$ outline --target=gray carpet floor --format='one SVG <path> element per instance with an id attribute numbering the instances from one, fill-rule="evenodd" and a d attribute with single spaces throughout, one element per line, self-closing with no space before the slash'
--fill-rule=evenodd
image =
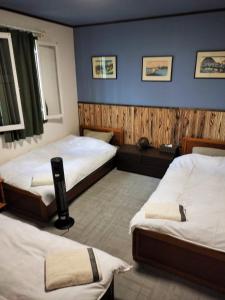
<path id="1" fill-rule="evenodd" d="M 52 233 L 65 236 L 70 239 L 98 248 L 125 260 L 129 263 L 133 265 L 133 269 L 127 273 L 121 274 L 115 276 L 115 299 L 118 300 L 185 300 L 202 300 L 225 299 L 225 296 L 200 286 L 191 283 L 173 275 L 143 264 L 139 265 L 133 261 L 131 248 L 132 244 L 131 236 L 128 232 L 130 220 L 157 187 L 159 180 L 155 178 L 119 171 L 116 168 L 85 192 L 70 205 L 70 215 L 75 218 L 76 224 L 68 231 L 63 232 L 55 229 L 53 225 L 53 221 L 47 226 L 39 226 L 43 229 Z"/>

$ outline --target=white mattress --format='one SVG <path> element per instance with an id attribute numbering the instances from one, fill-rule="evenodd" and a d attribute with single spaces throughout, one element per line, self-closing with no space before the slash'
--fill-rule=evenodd
<path id="1" fill-rule="evenodd" d="M 51 168 L 50 159 L 54 157 L 62 157 L 64 162 L 64 171 L 67 191 L 84 178 L 97 169 L 110 159 L 116 154 L 117 148 L 100 140 L 88 137 L 79 137 L 71 135 L 58 141 L 31 151 L 12 160 L 0 166 L 0 175 L 4 178 L 5 182 L 14 186 L 28 191 L 37 195 L 41 195 L 44 203 L 48 206 L 54 199 L 54 186 L 50 185 L 34 187 L 31 187 L 32 176 L 36 174 L 51 174 Z"/>
<path id="2" fill-rule="evenodd" d="M 130 230 L 133 231 L 136 227 L 148 230 L 148 229 L 173 236 L 182 240 L 221 251 L 225 252 L 225 157 L 213 157 L 196 154 L 189 154 L 177 158 L 173 161 L 156 190 L 151 196 L 147 202 L 130 222 Z M 158 219 L 146 219 L 144 215 L 144 210 L 149 201 L 174 201 L 183 205 L 186 210 L 187 222 L 180 222 Z"/>
<path id="3" fill-rule="evenodd" d="M 14 300 L 18 299 L 25 300 L 79 300 L 94 300 L 99 299 L 103 296 L 110 284 L 115 272 L 123 272 L 129 270 L 130 266 L 125 262 L 102 251 L 94 248 L 94 252 L 98 259 L 103 277 L 102 281 L 90 284 L 64 288 L 49 292 L 45 292 L 44 270 L 45 258 L 46 254 L 55 252 L 55 251 L 76 249 L 85 246 L 81 244 L 62 237 L 57 236 L 40 230 L 34 227 L 0 214 L 0 231 L 1 235 L 0 244 L 0 300 Z"/>

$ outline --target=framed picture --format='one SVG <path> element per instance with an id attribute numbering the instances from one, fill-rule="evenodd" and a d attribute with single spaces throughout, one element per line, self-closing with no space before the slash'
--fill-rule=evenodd
<path id="1" fill-rule="evenodd" d="M 144 56 L 146 57 L 142 57 L 142 80 L 145 81 L 171 81 L 172 79 L 172 67 L 173 57 L 171 56 Z"/>
<path id="2" fill-rule="evenodd" d="M 204 51 L 198 51 L 197 54 L 196 59 L 195 78 L 216 78 L 218 79 L 225 78 L 225 51 L 212 51 L 208 52 Z"/>
<path id="3" fill-rule="evenodd" d="M 117 77 L 117 57 L 115 56 L 93 56 L 92 59 L 92 73 L 93 79 L 116 79 Z"/>

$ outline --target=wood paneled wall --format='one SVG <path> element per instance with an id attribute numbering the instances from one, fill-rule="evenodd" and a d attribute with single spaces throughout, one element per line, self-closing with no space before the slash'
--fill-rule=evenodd
<path id="1" fill-rule="evenodd" d="M 181 140 L 183 136 L 210 138 L 212 139 L 225 140 L 225 112 L 193 109 L 167 108 L 142 107 L 134 106 L 106 105 L 100 104 L 79 103 L 79 115 L 80 125 L 86 126 L 90 126 L 123 128 L 125 141 L 126 144 L 135 144 L 141 136 L 147 136 L 153 145 L 157 147 L 161 144 L 166 143 L 180 144 Z"/>

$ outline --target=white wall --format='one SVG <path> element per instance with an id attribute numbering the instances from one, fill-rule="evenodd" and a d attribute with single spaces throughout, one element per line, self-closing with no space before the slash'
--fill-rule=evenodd
<path id="1" fill-rule="evenodd" d="M 53 43 L 57 43 L 58 47 L 58 60 L 61 83 L 61 90 L 64 112 L 63 120 L 55 121 L 48 120 L 48 123 L 44 124 L 44 134 L 42 135 L 12 143 L 5 143 L 3 137 L 0 137 L 0 164 L 5 162 L 13 158 L 34 148 L 56 140 L 69 134 L 72 133 L 78 134 L 79 130 L 78 117 L 77 90 L 75 68 L 74 42 L 73 33 L 73 29 L 65 26 L 63 26 L 18 14 L 5 11 L 0 9 L 0 25 L 7 24 L 7 25 L 16 26 L 32 30 L 44 31 L 45 33 L 41 40 Z"/>

